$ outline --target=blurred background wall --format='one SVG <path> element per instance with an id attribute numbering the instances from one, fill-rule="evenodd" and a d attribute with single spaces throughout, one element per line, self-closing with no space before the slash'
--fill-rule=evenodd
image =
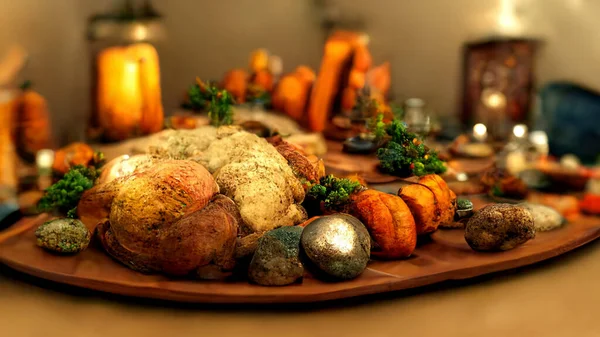
<path id="1" fill-rule="evenodd" d="M 600 1 L 594 0 L 369 0 L 336 0 L 335 4 L 343 21 L 345 16 L 362 19 L 371 38 L 371 49 L 376 64 L 389 59 L 393 73 L 393 93 L 399 97 L 415 96 L 424 98 L 439 115 L 450 116 L 458 112 L 461 75 L 461 47 L 464 42 L 502 31 L 514 34 L 525 34 L 543 38 L 545 42 L 537 57 L 537 86 L 551 80 L 566 79 L 600 90 L 600 22 L 597 15 L 600 11 Z M 155 7 L 166 16 L 167 39 L 160 45 L 164 104 L 168 114 L 178 106 L 184 91 L 197 75 L 207 79 L 219 79 L 227 69 L 246 65 L 249 51 L 263 46 L 283 58 L 285 71 L 303 63 L 318 69 L 323 42 L 319 12 L 314 0 L 154 0 Z M 0 51 L 4 51 L 13 43 L 20 43 L 30 52 L 30 60 L 22 78 L 33 80 L 37 90 L 49 99 L 55 133 L 61 143 L 83 138 L 83 128 L 72 126 L 85 122 L 89 111 L 90 63 L 85 31 L 88 16 L 111 6 L 111 0 L 0 0 L 1 25 L 0 34 Z"/>

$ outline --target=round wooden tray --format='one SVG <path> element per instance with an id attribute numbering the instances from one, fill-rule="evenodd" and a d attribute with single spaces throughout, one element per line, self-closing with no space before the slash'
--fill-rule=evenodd
<path id="1" fill-rule="evenodd" d="M 421 244 L 410 258 L 397 261 L 372 261 L 365 272 L 355 280 L 333 283 L 322 282 L 306 275 L 302 283 L 283 287 L 264 287 L 243 282 L 211 282 L 169 278 L 159 275 L 146 275 L 135 272 L 114 261 L 94 244 L 77 256 L 59 256 L 48 253 L 35 245 L 34 231 L 36 227 L 48 218 L 44 215 L 36 217 L 23 219 L 8 230 L 0 233 L 0 261 L 14 269 L 40 278 L 85 288 L 123 295 L 187 302 L 228 303 L 252 303 L 313 302 L 352 297 L 418 287 L 448 280 L 464 279 L 531 264 L 563 254 L 600 237 L 600 218 L 583 216 L 561 228 L 550 232 L 538 233 L 536 238 L 513 250 L 495 253 L 479 253 L 470 249 L 463 238 L 464 230 L 439 230 L 425 243 Z M 476 207 L 481 207 L 486 201 L 473 197 Z"/>

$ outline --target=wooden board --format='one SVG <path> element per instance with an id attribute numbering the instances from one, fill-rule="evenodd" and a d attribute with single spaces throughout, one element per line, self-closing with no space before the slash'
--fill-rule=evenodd
<path id="1" fill-rule="evenodd" d="M 479 253 L 470 249 L 463 238 L 464 230 L 441 230 L 433 234 L 430 241 L 420 245 L 410 259 L 395 261 L 372 261 L 363 275 L 354 280 L 336 283 L 326 283 L 306 276 L 302 284 L 279 287 L 264 287 L 241 282 L 213 282 L 173 279 L 158 275 L 144 275 L 133 271 L 114 261 L 93 244 L 85 251 L 75 256 L 55 256 L 35 246 L 34 229 L 48 218 L 44 215 L 22 220 L 6 231 L 0 233 L 0 261 L 17 270 L 41 278 L 70 285 L 123 295 L 189 302 L 240 303 L 314 302 L 386 292 L 423 286 L 447 280 L 463 279 L 531 264 L 560 255 L 594 240 L 600 236 L 600 217 L 582 217 L 557 230 L 538 234 L 536 238 L 513 250 L 499 253 Z M 484 203 L 475 198 L 476 207 Z"/>

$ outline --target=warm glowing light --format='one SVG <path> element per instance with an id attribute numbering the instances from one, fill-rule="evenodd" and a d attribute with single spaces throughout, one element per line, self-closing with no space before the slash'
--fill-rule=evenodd
<path id="1" fill-rule="evenodd" d="M 135 41 L 141 41 L 145 40 L 148 36 L 148 29 L 145 25 L 141 24 L 136 24 L 132 29 L 132 39 Z"/>
<path id="2" fill-rule="evenodd" d="M 513 133 L 515 137 L 520 138 L 524 138 L 527 133 L 528 129 L 526 125 L 522 124 L 518 124 L 513 127 Z"/>
<path id="3" fill-rule="evenodd" d="M 529 139 L 535 148 L 537 152 L 543 155 L 547 155 L 549 151 L 548 138 L 547 134 L 543 131 L 532 131 L 529 136 Z"/>
<path id="4" fill-rule="evenodd" d="M 532 131 L 529 136 L 530 141 L 535 145 L 547 145 L 548 143 L 548 137 L 545 131 Z"/>
<path id="5" fill-rule="evenodd" d="M 38 151 L 36 155 L 36 164 L 39 170 L 48 170 L 53 167 L 52 166 L 54 163 L 54 151 L 49 149 L 45 149 Z"/>
<path id="6" fill-rule="evenodd" d="M 500 8 L 498 13 L 497 22 L 500 33 L 509 34 L 516 34 L 521 32 L 522 28 L 522 24 L 520 20 L 517 15 L 515 5 L 515 0 L 501 0 L 500 4 Z"/>
<path id="7" fill-rule="evenodd" d="M 476 140 L 480 141 L 484 141 L 487 137 L 487 128 L 485 125 L 481 123 L 478 123 L 473 126 L 473 136 Z"/>
<path id="8" fill-rule="evenodd" d="M 581 165 L 581 163 L 578 157 L 572 154 L 568 154 L 561 157 L 560 162 L 560 163 L 564 168 L 569 169 L 574 169 L 572 170 L 578 169 Z"/>
<path id="9" fill-rule="evenodd" d="M 506 161 L 506 167 L 509 172 L 515 175 L 524 170 L 527 169 L 527 160 L 525 154 L 521 151 L 512 151 L 507 154 Z"/>
<path id="10" fill-rule="evenodd" d="M 457 180 L 463 182 L 468 180 L 468 176 L 465 172 L 461 172 L 457 174 L 456 177 Z"/>
<path id="11" fill-rule="evenodd" d="M 503 108 L 506 104 L 506 99 L 505 95 L 498 91 L 494 90 L 487 90 L 482 93 L 482 100 L 485 106 L 491 109 L 498 109 Z"/>
<path id="12" fill-rule="evenodd" d="M 349 253 L 353 249 L 356 238 L 356 234 L 349 225 L 340 223 L 331 229 L 326 238 L 329 244 L 337 249 L 342 253 Z"/>

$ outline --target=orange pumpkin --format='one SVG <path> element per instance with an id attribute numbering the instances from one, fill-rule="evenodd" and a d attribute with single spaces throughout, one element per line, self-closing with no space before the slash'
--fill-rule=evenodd
<path id="1" fill-rule="evenodd" d="M 417 237 L 417 231 L 415 221 L 407 205 L 400 197 L 375 190 L 367 189 L 352 196 L 351 210 L 350 213 L 362 221 L 367 228 L 374 242 L 372 249 L 371 255 L 383 259 L 396 259 L 410 256 L 416 247 Z"/>
<path id="2" fill-rule="evenodd" d="M 246 98 L 246 92 L 248 84 L 249 74 L 243 69 L 232 69 L 226 73 L 222 83 L 222 87 L 233 95 L 237 103 L 244 103 Z"/>
<path id="3" fill-rule="evenodd" d="M 88 166 L 94 159 L 95 152 L 90 146 L 84 143 L 75 142 L 56 151 L 52 169 L 59 174 L 66 174 L 71 167 L 77 165 Z"/>

